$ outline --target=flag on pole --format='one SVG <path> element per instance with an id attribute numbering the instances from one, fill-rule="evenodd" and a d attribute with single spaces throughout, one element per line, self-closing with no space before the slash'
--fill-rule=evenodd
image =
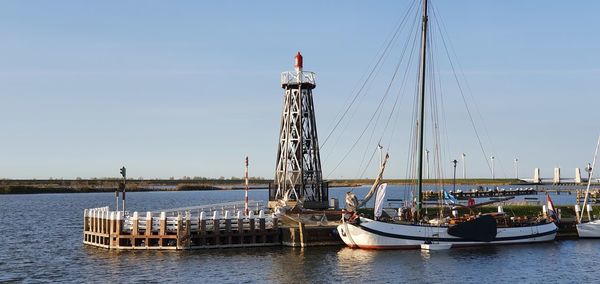
<path id="1" fill-rule="evenodd" d="M 552 199 L 551 199 L 549 194 L 547 194 L 547 205 L 548 215 L 552 221 L 559 221 L 558 215 L 557 213 L 554 205 Z"/>
<path id="2" fill-rule="evenodd" d="M 457 199 L 452 195 L 445 191 L 444 192 L 444 199 L 446 204 L 448 204 L 449 201 L 452 205 L 453 204 L 457 203 Z"/>

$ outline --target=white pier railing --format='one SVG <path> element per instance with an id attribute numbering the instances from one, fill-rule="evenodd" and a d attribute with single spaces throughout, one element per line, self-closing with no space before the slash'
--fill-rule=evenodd
<path id="1" fill-rule="evenodd" d="M 254 209 L 249 210 L 248 214 L 244 214 L 243 209 L 238 207 L 239 203 L 234 203 L 173 209 L 157 212 L 134 212 L 110 211 L 108 207 L 93 208 L 84 210 L 84 244 L 92 245 L 106 248 L 129 249 L 182 249 L 212 247 L 218 246 L 223 247 L 274 245 L 279 242 L 279 225 L 277 217 L 271 214 L 265 214 L 265 210 L 261 208 L 261 202 L 253 202 Z M 205 211 L 216 207 L 221 207 L 220 209 Z"/>

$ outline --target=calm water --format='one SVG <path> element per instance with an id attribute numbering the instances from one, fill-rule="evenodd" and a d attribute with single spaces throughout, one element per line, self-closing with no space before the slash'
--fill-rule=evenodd
<path id="1" fill-rule="evenodd" d="M 561 241 L 543 244 L 461 249 L 430 253 L 418 251 L 372 251 L 354 250 L 342 247 L 327 247 L 300 249 L 286 248 L 268 248 L 167 252 L 148 251 L 118 252 L 82 246 L 82 209 L 114 204 L 114 195 L 110 193 L 83 194 L 0 195 L 0 281 L 33 282 L 158 282 L 172 281 L 193 282 L 231 282 L 236 283 L 269 282 L 299 283 L 350 282 L 397 283 L 402 282 L 439 283 L 474 282 L 494 282 L 545 283 L 565 282 L 596 283 L 600 282 L 600 271 L 597 267 L 600 251 L 600 240 Z M 243 191 L 210 192 L 148 192 L 128 194 L 128 208 L 141 211 L 243 200 Z M 266 200 L 267 190 L 250 191 L 250 199 Z M 331 189 L 331 195 L 341 197 L 347 189 Z M 362 195 L 366 188 L 355 189 Z"/>

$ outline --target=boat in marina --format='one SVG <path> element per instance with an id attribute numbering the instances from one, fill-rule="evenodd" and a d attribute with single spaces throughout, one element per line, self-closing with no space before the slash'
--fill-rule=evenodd
<path id="1" fill-rule="evenodd" d="M 436 208 L 440 209 L 440 214 L 434 218 L 430 218 L 427 213 L 423 212 L 422 192 L 423 184 L 424 128 L 423 123 L 425 115 L 426 64 L 428 39 L 427 35 L 428 25 L 428 0 L 422 0 L 421 31 L 421 49 L 420 54 L 418 91 L 419 101 L 419 110 L 417 114 L 416 148 L 417 172 L 416 190 L 412 207 L 407 210 L 398 210 L 396 216 L 382 220 L 361 216 L 358 212 L 358 208 L 364 205 L 374 194 L 383 175 L 388 157 L 381 163 L 379 173 L 371 189 L 364 200 L 358 200 L 352 193 L 348 193 L 346 200 L 346 213 L 337 229 L 341 238 L 349 247 L 367 249 L 446 249 L 453 247 L 546 242 L 554 240 L 558 228 L 551 219 L 544 216 L 517 218 L 504 213 L 500 205 L 497 212 L 482 214 L 475 213 L 474 209 L 483 204 L 469 204 L 470 206 L 449 203 L 447 207 L 453 214 L 442 215 L 444 205 L 440 203 Z M 458 214 L 459 210 L 463 212 L 463 216 Z"/>
<path id="2" fill-rule="evenodd" d="M 577 231 L 579 238 L 600 238 L 600 220 L 599 221 L 598 219 L 587 222 L 580 223 L 576 225 Z"/>
<path id="3" fill-rule="evenodd" d="M 515 222 L 504 213 L 493 213 L 470 217 L 466 220 L 450 220 L 446 224 L 439 226 L 421 222 L 382 222 L 359 216 L 355 221 L 345 221 L 337 228 L 344 243 L 353 248 L 374 249 L 407 249 L 418 248 L 434 239 L 441 244 L 451 245 L 452 247 L 524 243 L 545 242 L 554 240 L 558 228 L 553 222 L 542 220 L 519 222 Z"/>
<path id="4" fill-rule="evenodd" d="M 581 208 L 578 203 L 575 207 L 577 222 L 576 226 L 578 234 L 580 238 L 600 238 L 600 219 L 592 220 L 592 217 L 590 216 L 591 206 L 588 202 L 589 199 L 590 189 L 592 179 L 599 147 L 600 145 L 600 137 L 599 135 L 595 151 L 594 157 L 592 165 L 590 169 L 590 176 L 589 176 L 583 203 Z M 583 222 L 583 212 L 579 213 L 580 209 L 588 211 L 588 222 Z"/>

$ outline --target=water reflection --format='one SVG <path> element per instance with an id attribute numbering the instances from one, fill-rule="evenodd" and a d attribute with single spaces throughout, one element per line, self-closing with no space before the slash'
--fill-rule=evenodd
<path id="1" fill-rule="evenodd" d="M 373 261 L 376 251 L 370 250 L 357 249 L 353 249 L 348 247 L 342 247 L 337 253 L 338 266 L 349 266 L 357 264 L 360 264 L 368 262 Z"/>
<path id="2" fill-rule="evenodd" d="M 220 250 L 178 251 L 114 251 L 82 246 L 82 208 L 96 207 L 114 203 L 114 195 L 110 193 L 95 194 L 59 194 L 14 196 L 0 196 L 0 233 L 4 242 L 0 243 L 0 281 L 21 280 L 25 282 L 186 282 L 201 282 L 238 283 L 242 282 L 283 283 L 365 282 L 384 283 L 414 282 L 418 283 L 477 282 L 521 282 L 525 283 L 556 282 L 573 282 L 596 283 L 600 276 L 600 271 L 595 268 L 600 249 L 600 240 L 563 241 L 543 244 L 451 249 L 446 251 L 424 252 L 418 250 L 380 251 L 352 249 L 344 247 L 314 247 L 304 248 L 270 247 Z M 207 192 L 131 193 L 129 204 L 140 211 L 239 200 L 243 199 L 243 191 Z M 250 198 L 257 200 L 266 199 L 266 191 L 250 191 Z M 346 190 L 338 190 L 342 195 Z"/>
<path id="3" fill-rule="evenodd" d="M 431 257 L 431 252 L 428 250 L 421 250 L 421 255 L 424 261 L 425 260 L 429 260 Z"/>

